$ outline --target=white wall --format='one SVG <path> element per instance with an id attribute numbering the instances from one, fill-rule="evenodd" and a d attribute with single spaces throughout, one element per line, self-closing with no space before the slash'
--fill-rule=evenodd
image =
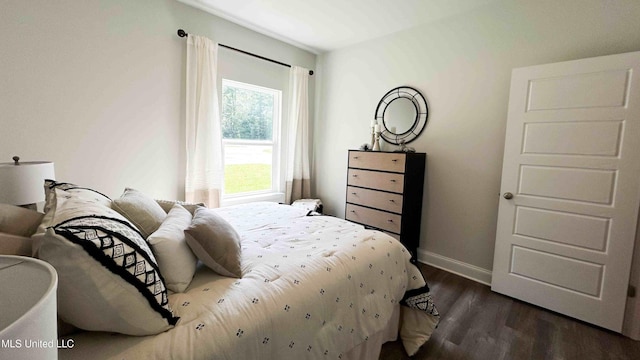
<path id="1" fill-rule="evenodd" d="M 379 99 L 391 88 L 403 85 L 416 87 L 426 96 L 430 109 L 429 122 L 425 131 L 411 146 L 428 154 L 420 247 L 422 256 L 488 282 L 492 266 L 511 69 L 518 67 L 640 50 L 640 2 L 628 0 L 527 0 L 508 0 L 483 7 L 470 12 L 323 55 L 319 58 L 320 78 L 318 93 L 315 145 L 315 194 L 322 199 L 327 213 L 344 217 L 347 151 L 369 141 L 369 126 Z"/>
<path id="2" fill-rule="evenodd" d="M 315 55 L 241 27 L 173 0 L 28 0 L 2 0 L 0 4 L 0 50 L 0 162 L 9 162 L 14 154 L 25 160 L 50 160 L 55 162 L 57 179 L 93 187 L 113 197 L 119 196 L 125 186 L 137 188 L 155 197 L 172 199 L 184 197 L 184 64 L 186 40 L 175 35 L 178 28 L 208 37 L 215 41 L 291 64 L 315 68 Z"/>

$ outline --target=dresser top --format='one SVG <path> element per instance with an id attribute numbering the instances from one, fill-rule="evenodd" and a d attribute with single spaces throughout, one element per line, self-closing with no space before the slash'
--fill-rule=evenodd
<path id="1" fill-rule="evenodd" d="M 426 156 L 426 153 L 422 152 L 412 152 L 392 151 L 367 151 L 355 149 L 350 149 L 349 152 L 354 152 L 373 153 L 379 153 L 398 154 L 425 154 Z"/>

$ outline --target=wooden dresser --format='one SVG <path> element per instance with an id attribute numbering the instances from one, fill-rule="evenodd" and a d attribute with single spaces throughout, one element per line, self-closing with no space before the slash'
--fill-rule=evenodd
<path id="1" fill-rule="evenodd" d="M 347 188 L 345 214 L 346 219 L 369 227 L 381 230 L 400 240 L 411 253 L 412 261 L 416 261 L 417 249 L 419 245 L 422 205 L 426 157 L 424 153 L 380 152 L 349 150 Z"/>

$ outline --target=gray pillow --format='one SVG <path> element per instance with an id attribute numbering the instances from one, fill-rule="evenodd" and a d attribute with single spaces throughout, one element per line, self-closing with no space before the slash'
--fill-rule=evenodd
<path id="1" fill-rule="evenodd" d="M 31 256 L 32 254 L 32 239 L 30 238 L 12 234 L 4 233 L 0 232 L 0 255 L 8 255 Z"/>
<path id="2" fill-rule="evenodd" d="M 155 200 L 139 191 L 127 187 L 119 199 L 113 200 L 112 204 L 112 208 L 122 215 L 134 224 L 142 234 L 144 239 L 157 230 L 165 218 L 167 214 L 159 204 Z"/>
<path id="3" fill-rule="evenodd" d="M 162 200 L 156 199 L 155 201 L 161 206 L 164 211 L 168 214 L 175 204 L 180 205 L 190 212 L 191 215 L 193 215 L 197 207 L 205 207 L 205 203 L 191 203 L 182 201 L 172 200 Z"/>
<path id="4" fill-rule="evenodd" d="M 240 262 L 241 256 L 240 237 L 233 227 L 225 220 L 216 214 L 213 210 L 205 208 L 197 208 L 190 226 L 185 230 L 187 243 L 196 256 L 206 265 L 215 272 L 223 276 L 239 278 L 242 276 Z"/>
<path id="5" fill-rule="evenodd" d="M 28 237 L 34 234 L 38 226 L 41 222 L 44 214 L 35 211 L 20 207 L 7 204 L 0 204 L 0 232 L 19 236 Z"/>

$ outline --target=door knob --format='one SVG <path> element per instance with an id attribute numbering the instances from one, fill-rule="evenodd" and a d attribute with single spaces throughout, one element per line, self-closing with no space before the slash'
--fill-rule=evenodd
<path id="1" fill-rule="evenodd" d="M 508 200 L 513 198 L 513 194 L 509 192 L 505 192 L 503 195 L 504 198 Z"/>

